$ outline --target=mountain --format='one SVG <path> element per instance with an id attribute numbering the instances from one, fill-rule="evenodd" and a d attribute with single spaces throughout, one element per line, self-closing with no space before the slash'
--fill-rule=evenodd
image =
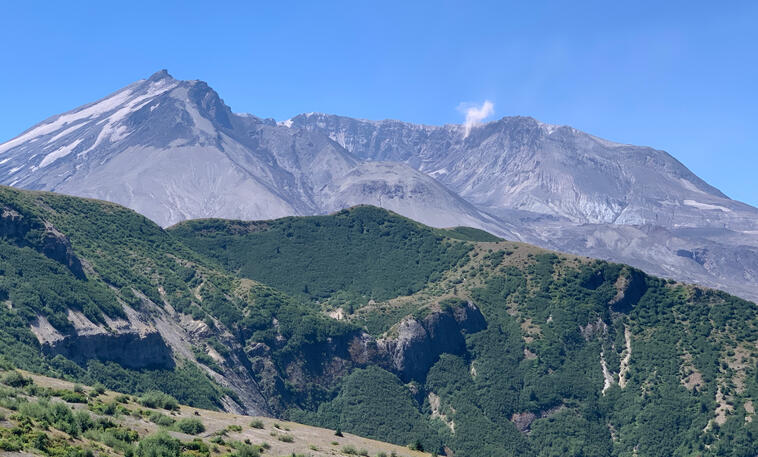
<path id="1" fill-rule="evenodd" d="M 610 142 L 565 126 L 548 125 L 527 117 L 508 117 L 476 127 L 466 137 L 462 126 L 421 126 L 395 121 L 367 121 L 322 114 L 297 115 L 286 125 L 327 135 L 359 159 L 404 163 L 429 175 L 479 209 L 511 224 L 521 240 L 558 250 L 629 263 L 656 274 L 725 289 L 754 300 L 758 299 L 758 209 L 730 199 L 698 177 L 664 151 Z"/>
<path id="2" fill-rule="evenodd" d="M 422 174 L 399 164 L 370 165 L 370 170 L 337 144 L 321 134 L 288 129 L 250 115 L 235 115 L 211 88 L 201 81 L 178 81 L 162 71 L 91 104 L 47 120 L 0 147 L 0 153 L 7 156 L 0 167 L 4 183 L 18 187 L 46 190 L 113 201 L 134 209 L 165 226 L 190 218 L 217 217 L 267 219 L 291 215 L 316 214 L 338 209 L 348 200 L 387 201 L 391 207 L 432 223 L 458 221 L 499 229 L 492 219 Z"/>
<path id="3" fill-rule="evenodd" d="M 753 416 L 758 395 L 758 305 L 721 292 L 652 277 L 632 267 L 548 251 L 469 228 L 435 229 L 376 207 L 360 206 L 329 215 L 258 221 L 207 219 L 184 222 L 166 230 L 127 208 L 108 202 L 0 187 L 0 364 L 136 395 L 166 400 L 150 391 L 161 391 L 192 407 L 269 416 L 343 431 L 404 446 L 409 444 L 440 453 L 471 456 L 755 455 L 758 420 Z M 0 388 L 0 408 L 18 407 L 20 415 L 10 414 L 12 422 L 36 413 L 30 426 L 66 424 L 63 410 L 47 417 L 44 407 L 20 407 L 18 396 Z M 18 433 L 0 434 L 0 447 L 32 431 L 19 425 Z M 99 416 L 122 414 L 118 406 L 103 404 L 92 411 Z M 39 389 L 29 389 L 29 396 L 41 395 Z"/>
<path id="4" fill-rule="evenodd" d="M 575 223 L 610 224 L 703 225 L 747 230 L 756 227 L 757 209 L 732 201 L 700 179 L 665 152 L 649 148 L 618 144 L 600 139 L 568 127 L 543 124 L 531 118 L 509 117 L 474 128 L 466 137 L 461 126 L 427 127 L 392 121 L 373 122 L 320 114 L 298 115 L 286 124 L 292 127 L 324 133 L 360 159 L 405 163 L 436 178 L 456 193 L 478 206 L 498 212 L 506 208 L 566 218 Z"/>
<path id="5" fill-rule="evenodd" d="M 565 126 L 548 125 L 527 117 L 508 117 L 472 128 L 469 133 L 460 125 L 426 126 L 394 121 L 368 121 L 310 112 L 282 122 L 234 113 L 207 84 L 200 81 L 177 81 L 164 70 L 91 104 L 43 121 L 0 147 L 0 183 L 28 189 L 45 190 L 118 202 L 140 212 L 164 227 L 188 219 L 210 217 L 256 220 L 287 216 L 324 214 L 362 203 L 381 206 L 435 227 L 463 225 L 479 228 L 508 239 L 524 241 L 552 249 L 627 263 L 654 274 L 722 289 L 758 301 L 758 209 L 727 198 L 664 151 L 610 142 Z"/>

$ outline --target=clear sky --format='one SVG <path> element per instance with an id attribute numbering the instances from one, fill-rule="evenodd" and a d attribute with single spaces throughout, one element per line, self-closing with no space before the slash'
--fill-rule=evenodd
<path id="1" fill-rule="evenodd" d="M 460 104 L 493 102 L 495 117 L 526 114 L 548 123 L 565 124 L 611 140 L 665 149 L 700 176 L 732 197 L 758 206 L 758 2 L 495 1 L 415 2 L 407 1 L 283 2 L 223 1 L 207 2 L 133 1 L 125 2 L 0 2 L 0 143 L 45 118 L 94 100 L 165 67 L 175 78 L 206 80 L 234 110 L 282 120 L 302 112 L 326 112 L 371 119 L 392 118 L 427 124 L 460 123 Z"/>

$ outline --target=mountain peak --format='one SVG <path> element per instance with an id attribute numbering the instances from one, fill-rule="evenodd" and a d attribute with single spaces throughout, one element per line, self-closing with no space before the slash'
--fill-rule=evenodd
<path id="1" fill-rule="evenodd" d="M 168 73 L 167 69 L 163 69 L 156 72 L 149 77 L 148 81 L 155 82 L 166 79 L 169 79 L 173 80 L 174 78 Z"/>

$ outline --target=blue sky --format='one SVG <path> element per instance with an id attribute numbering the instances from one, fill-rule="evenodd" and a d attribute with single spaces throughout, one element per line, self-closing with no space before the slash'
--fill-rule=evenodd
<path id="1" fill-rule="evenodd" d="M 296 2 L 20 2 L 0 4 L 0 143 L 45 118 L 96 99 L 165 67 L 179 79 L 205 79 L 234 110 L 282 120 L 302 112 L 318 111 L 372 119 L 392 118 L 428 124 L 458 123 L 463 120 L 459 104 L 493 101 L 495 116 L 528 115 L 546 122 L 568 125 L 611 140 L 663 148 L 729 196 L 758 206 L 758 137 L 758 2 L 462 2 Z"/>

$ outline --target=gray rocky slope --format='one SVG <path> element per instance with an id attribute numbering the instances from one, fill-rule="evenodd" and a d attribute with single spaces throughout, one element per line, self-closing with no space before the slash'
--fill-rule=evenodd
<path id="1" fill-rule="evenodd" d="M 435 227 L 463 225 L 481 228 L 504 237 L 530 242 L 544 247 L 632 264 L 651 273 L 719 288 L 752 300 L 758 300 L 758 209 L 728 198 L 662 150 L 610 142 L 565 126 L 546 125 L 528 117 L 508 117 L 472 128 L 468 135 L 461 125 L 426 126 L 394 121 L 369 121 L 324 114 L 303 114 L 283 122 L 233 113 L 212 89 L 200 81 L 178 81 L 163 70 L 91 104 L 43 121 L 0 147 L 0 183 L 113 201 L 135 209 L 164 226 L 186 219 L 204 217 L 267 219 L 290 215 L 320 214 L 363 203 L 381 206 Z"/>

